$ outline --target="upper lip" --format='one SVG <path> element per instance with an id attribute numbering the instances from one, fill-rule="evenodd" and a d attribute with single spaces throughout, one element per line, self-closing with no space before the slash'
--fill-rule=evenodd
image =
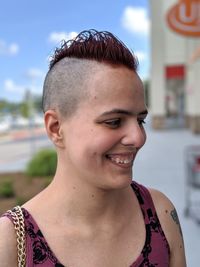
<path id="1" fill-rule="evenodd" d="M 132 159 L 133 159 L 136 153 L 136 149 L 134 152 L 123 152 L 109 153 L 105 155 L 108 157 L 132 157 Z"/>
<path id="2" fill-rule="evenodd" d="M 106 154 L 107 155 L 117 155 L 126 156 L 135 155 L 137 153 L 138 149 L 136 148 L 130 150 L 126 151 L 128 150 L 124 151 L 118 151 L 114 152 L 113 150 L 113 152 L 111 151 Z"/>

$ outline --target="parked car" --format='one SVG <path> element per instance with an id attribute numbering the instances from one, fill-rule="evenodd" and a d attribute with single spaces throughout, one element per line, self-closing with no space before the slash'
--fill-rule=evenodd
<path id="1" fill-rule="evenodd" d="M 6 117 L 0 117 L 0 133 L 6 133 L 10 130 L 12 126 L 12 122 L 10 117 L 4 116 Z"/>

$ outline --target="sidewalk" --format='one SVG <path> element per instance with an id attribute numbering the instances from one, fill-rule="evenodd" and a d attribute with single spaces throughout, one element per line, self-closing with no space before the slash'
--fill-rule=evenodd
<path id="1" fill-rule="evenodd" d="M 154 131 L 147 125 L 147 141 L 145 145 L 139 153 L 135 163 L 133 175 L 135 180 L 147 186 L 155 188 L 161 191 L 169 197 L 169 198 L 174 204 L 177 210 L 181 224 L 184 237 L 187 262 L 187 267 L 195 267 L 200 266 L 199 259 L 199 248 L 200 226 L 190 217 L 186 218 L 184 215 L 186 196 L 186 179 L 185 150 L 188 145 L 200 145 L 200 135 L 194 135 L 186 130 L 176 130 L 172 129 L 167 131 Z M 195 200 L 198 200 L 198 209 L 196 209 L 196 213 L 200 218 L 200 190 L 195 192 Z"/>
<path id="2" fill-rule="evenodd" d="M 11 130 L 5 133 L 1 133 L 0 136 L 0 146 L 3 143 L 12 141 L 16 141 L 24 139 L 37 137 L 42 135 L 46 135 L 45 128 L 43 127 L 35 127 L 37 128 L 33 128 L 15 129 Z"/>

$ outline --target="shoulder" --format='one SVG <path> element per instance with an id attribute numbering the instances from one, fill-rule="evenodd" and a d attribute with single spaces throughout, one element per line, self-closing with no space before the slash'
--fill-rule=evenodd
<path id="1" fill-rule="evenodd" d="M 13 223 L 6 217 L 1 217 L 0 220 L 0 259 L 1 265 L 2 267 L 11 266 L 17 266 L 17 245 L 15 231 Z"/>
<path id="2" fill-rule="evenodd" d="M 183 238 L 181 227 L 179 220 L 178 214 L 174 205 L 171 201 L 166 195 L 159 191 L 154 189 L 149 189 L 157 214 L 163 230 L 168 241 L 170 248 L 170 253 L 171 257 L 170 262 L 170 267 L 181 266 L 186 266 L 185 259 L 184 243 Z"/>

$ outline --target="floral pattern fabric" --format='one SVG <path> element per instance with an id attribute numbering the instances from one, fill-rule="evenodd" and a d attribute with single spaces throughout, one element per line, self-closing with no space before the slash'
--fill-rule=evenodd
<path id="1" fill-rule="evenodd" d="M 37 265 L 39 267 L 40 265 L 45 266 L 65 267 L 61 264 L 60 264 L 49 247 L 42 233 L 35 222 L 31 216 L 28 212 L 28 211 L 23 208 L 23 212 L 25 220 L 26 232 L 29 239 L 29 242 L 31 242 L 32 252 L 32 258 L 33 266 Z"/>
<path id="2" fill-rule="evenodd" d="M 155 209 L 151 196 L 148 190 L 144 186 L 140 185 L 133 181 L 132 187 L 136 195 L 142 211 L 145 223 L 146 231 L 146 241 L 140 256 L 135 263 L 134 263 L 129 267 L 157 267 L 155 266 L 169 267 L 170 249 L 167 240 L 163 231 Z"/>

